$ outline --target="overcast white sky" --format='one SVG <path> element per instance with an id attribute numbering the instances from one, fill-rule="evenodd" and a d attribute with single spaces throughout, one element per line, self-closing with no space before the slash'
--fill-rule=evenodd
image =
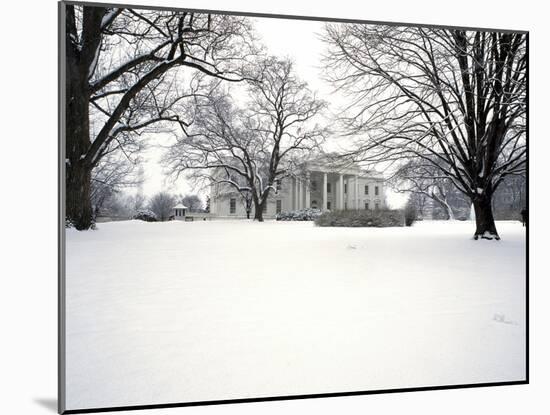
<path id="1" fill-rule="evenodd" d="M 291 58 L 294 62 L 296 72 L 300 78 L 308 83 L 310 89 L 317 91 L 320 98 L 328 101 L 330 105 L 329 110 L 334 112 L 338 110 L 338 106 L 344 104 L 345 100 L 340 94 L 334 92 L 332 86 L 321 79 L 321 57 L 325 50 L 325 45 L 320 39 L 325 22 L 320 22 L 303 20 L 272 18 L 252 18 L 256 31 L 262 42 L 267 48 L 269 54 Z M 146 181 L 143 188 L 145 194 L 150 195 L 161 190 L 184 194 L 200 191 L 192 188 L 192 184 L 183 178 L 174 183 L 167 179 L 160 164 L 160 159 L 162 152 L 155 148 L 151 148 L 145 155 L 146 161 L 145 165 Z M 396 207 L 403 203 L 403 196 L 388 192 L 388 202 Z M 333 148 L 338 145 L 339 137 L 329 137 L 327 145 Z M 331 122 L 328 118 L 325 122 Z"/>

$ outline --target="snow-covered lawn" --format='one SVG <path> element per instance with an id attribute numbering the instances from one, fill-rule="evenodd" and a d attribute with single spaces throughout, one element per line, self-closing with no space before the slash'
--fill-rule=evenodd
<path id="1" fill-rule="evenodd" d="M 502 241 L 474 241 L 472 222 L 423 222 L 411 228 L 318 228 L 308 222 L 254 223 L 243 221 L 146 223 L 133 221 L 98 224 L 98 230 L 85 232 L 67 231 L 66 285 L 67 289 L 67 409 L 258 397 L 521 380 L 525 378 L 525 229 L 517 222 L 497 222 Z"/>

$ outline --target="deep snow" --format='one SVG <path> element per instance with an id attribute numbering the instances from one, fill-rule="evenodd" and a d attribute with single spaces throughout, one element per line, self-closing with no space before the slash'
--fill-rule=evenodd
<path id="1" fill-rule="evenodd" d="M 146 223 L 131 221 L 99 224 L 97 231 L 67 231 L 66 252 L 66 305 L 67 409 L 354 391 L 440 385 L 521 380 L 525 379 L 525 229 L 518 223 L 500 221 L 497 225 L 502 241 L 472 241 L 474 226 L 471 222 L 423 222 L 409 228 L 317 228 L 310 222 L 258 223 L 243 221 Z"/>

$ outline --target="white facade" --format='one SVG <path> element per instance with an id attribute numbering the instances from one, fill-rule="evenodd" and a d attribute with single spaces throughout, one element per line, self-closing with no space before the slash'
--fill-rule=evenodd
<path id="1" fill-rule="evenodd" d="M 281 212 L 292 211 L 307 208 L 314 208 L 322 210 L 374 209 L 386 207 L 385 188 L 384 178 L 380 175 L 365 171 L 354 165 L 336 166 L 332 163 L 324 163 L 317 162 L 306 164 L 298 177 L 283 178 L 277 187 L 278 191 L 271 191 L 264 214 L 264 218 L 272 218 Z M 210 211 L 213 216 L 246 218 L 246 203 L 244 199 L 239 193 L 230 191 L 225 185 L 213 184 L 211 188 L 211 202 Z M 254 208 L 252 204 L 250 218 L 254 217 Z"/>

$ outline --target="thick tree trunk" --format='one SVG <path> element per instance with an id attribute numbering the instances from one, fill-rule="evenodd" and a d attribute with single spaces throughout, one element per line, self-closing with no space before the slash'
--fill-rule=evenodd
<path id="1" fill-rule="evenodd" d="M 93 223 L 93 215 L 90 192 L 91 186 L 91 174 L 92 166 L 86 163 L 84 158 L 91 145 L 89 133 L 89 96 L 87 80 L 82 72 L 74 65 L 67 65 L 66 130 L 66 216 L 74 225 L 79 230 L 89 229 Z"/>
<path id="2" fill-rule="evenodd" d="M 267 203 L 267 199 L 265 198 L 264 197 L 261 203 L 258 197 L 254 197 L 253 199 L 254 205 L 254 220 L 257 221 L 262 222 L 264 221 L 263 216 L 263 211 L 265 203 Z"/>
<path id="3" fill-rule="evenodd" d="M 472 201 L 474 208 L 476 224 L 476 230 L 474 235 L 474 239 L 494 239 L 499 240 L 500 238 L 497 232 L 492 209 L 491 196 L 485 194 L 481 194 L 472 198 Z"/>
<path id="4" fill-rule="evenodd" d="M 100 25 L 106 9 L 102 8 L 84 8 L 83 17 L 83 24 L 82 45 L 74 45 L 77 30 L 75 24 L 74 7 L 69 5 L 67 9 L 66 32 L 66 109 L 66 135 L 65 139 L 66 157 L 66 219 L 70 220 L 78 230 L 89 229 L 93 224 L 93 210 L 91 204 L 91 180 L 92 164 L 89 157 L 85 160 L 91 147 L 90 134 L 89 108 L 90 104 L 89 69 L 92 62 L 95 58 L 101 40 Z"/>
<path id="5" fill-rule="evenodd" d="M 265 205 L 266 206 L 269 194 L 269 189 L 267 189 L 263 192 L 261 197 L 256 194 L 253 194 L 252 199 L 252 200 L 254 204 L 254 221 L 264 222 L 263 214 Z"/>
<path id="6" fill-rule="evenodd" d="M 247 219 L 250 219 L 250 216 L 252 208 L 253 203 L 252 199 L 246 199 L 245 197 L 245 207 Z"/>
<path id="7" fill-rule="evenodd" d="M 256 221 L 262 222 L 264 221 L 263 216 L 263 204 L 259 204 L 255 206 L 255 211 L 254 220 Z"/>
<path id="8" fill-rule="evenodd" d="M 76 229 L 81 230 L 89 229 L 93 223 L 93 211 L 90 197 L 91 175 L 91 170 L 85 167 L 80 163 L 75 166 L 67 168 L 66 183 L 66 218 L 72 222 Z"/>

